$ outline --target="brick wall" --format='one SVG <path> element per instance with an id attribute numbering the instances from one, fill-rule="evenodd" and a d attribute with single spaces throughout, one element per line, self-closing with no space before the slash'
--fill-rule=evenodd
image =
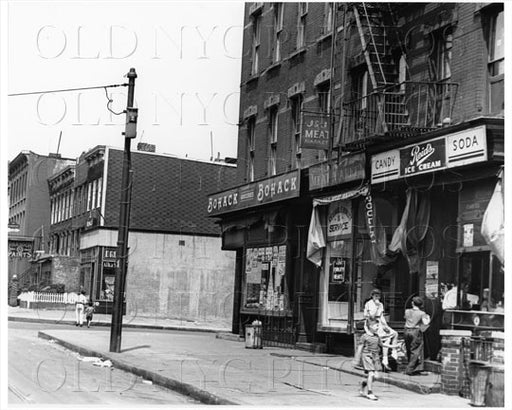
<path id="1" fill-rule="evenodd" d="M 465 363 L 469 364 L 470 354 L 468 349 L 463 349 L 463 338 L 469 338 L 471 335 L 471 331 L 459 330 L 440 330 L 441 342 L 441 360 L 442 364 L 441 379 L 441 389 L 444 394 L 453 395 L 459 395 L 464 388 L 465 380 Z M 464 352 L 466 355 L 464 358 Z"/>

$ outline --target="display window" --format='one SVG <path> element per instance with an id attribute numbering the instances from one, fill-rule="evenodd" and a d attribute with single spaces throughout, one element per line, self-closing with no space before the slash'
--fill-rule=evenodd
<path id="1" fill-rule="evenodd" d="M 289 309 L 288 291 L 285 278 L 286 272 L 286 245 L 280 245 L 278 246 L 252 247 L 246 249 L 245 258 L 245 269 L 243 289 L 243 309 L 255 309 L 267 311 L 285 311 Z"/>

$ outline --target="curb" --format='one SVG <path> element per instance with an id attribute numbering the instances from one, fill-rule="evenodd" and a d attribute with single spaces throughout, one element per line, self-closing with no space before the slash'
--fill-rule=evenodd
<path id="1" fill-rule="evenodd" d="M 416 382 L 400 380 L 401 379 L 395 379 L 385 375 L 385 372 L 383 377 L 382 375 L 375 376 L 374 381 L 376 381 L 392 385 L 410 391 L 424 395 L 439 393 L 441 393 L 441 385 L 440 383 L 430 386 L 422 385 Z M 364 372 L 353 369 L 340 367 L 336 367 L 331 365 L 326 365 L 329 369 L 342 372 L 356 376 L 365 377 Z M 316 363 L 305 360 L 299 360 L 302 362 L 312 365 L 320 367 L 325 367 L 325 365 L 320 363 Z M 382 371 L 377 374 L 382 374 Z"/>
<path id="2" fill-rule="evenodd" d="M 87 348 L 70 343 L 50 335 L 42 331 L 38 331 L 38 337 L 47 340 L 53 340 L 60 345 L 68 349 L 76 352 L 84 356 L 98 357 L 110 360 L 114 368 L 129 372 L 135 375 L 151 381 L 156 384 L 179 393 L 193 398 L 199 401 L 203 404 L 216 405 L 238 405 L 240 404 L 216 395 L 204 390 L 178 380 L 163 376 L 158 373 L 137 367 L 131 365 L 122 360 L 114 358 L 107 354 L 103 354 Z"/>
<path id="3" fill-rule="evenodd" d="M 184 331 L 197 332 L 218 333 L 223 331 L 219 329 L 203 328 L 194 328 L 175 326 L 155 325 L 139 324 L 123 323 L 123 328 L 143 329 L 164 330 L 169 330 Z M 9 316 L 8 321 L 18 322 L 35 323 L 61 324 L 70 325 L 74 325 L 76 321 L 72 320 L 62 320 L 35 318 L 17 317 Z M 110 327 L 112 323 L 106 322 L 94 322 L 94 327 Z"/>

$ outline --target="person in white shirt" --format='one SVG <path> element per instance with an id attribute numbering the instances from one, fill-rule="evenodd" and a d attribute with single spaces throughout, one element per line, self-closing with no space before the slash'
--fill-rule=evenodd
<path id="1" fill-rule="evenodd" d="M 390 370 L 389 365 L 388 354 L 389 348 L 385 345 L 397 345 L 398 337 L 398 333 L 388 325 L 384 316 L 384 306 L 380 301 L 381 293 L 379 289 L 374 289 L 371 293 L 371 299 L 366 302 L 364 308 L 364 316 L 367 320 L 376 320 L 379 325 L 377 334 L 383 342 L 383 355 L 382 364 L 385 370 Z M 391 355 L 396 361 L 398 357 L 398 353 L 395 346 L 391 351 Z M 366 333 L 370 334 L 370 332 L 365 322 L 365 329 Z"/>
<path id="2" fill-rule="evenodd" d="M 87 299 L 85 295 L 85 291 L 81 291 L 76 302 L 75 309 L 76 322 L 76 326 L 78 326 L 82 327 L 83 325 L 83 316 L 85 304 L 87 303 Z"/>
<path id="3" fill-rule="evenodd" d="M 452 284 L 451 283 L 451 287 L 445 294 L 442 303 L 442 309 L 445 310 L 451 309 L 455 309 L 457 305 L 457 287 Z"/>

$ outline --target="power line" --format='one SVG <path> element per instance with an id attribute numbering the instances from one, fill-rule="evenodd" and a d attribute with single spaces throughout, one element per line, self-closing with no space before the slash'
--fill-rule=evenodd
<path id="1" fill-rule="evenodd" d="M 65 92 L 85 90 L 100 89 L 112 88 L 119 87 L 124 87 L 128 86 L 127 82 L 122 84 L 106 85 L 102 86 L 86 87 L 76 88 L 62 89 L 42 91 L 38 91 L 21 93 L 8 94 L 9 97 L 16 96 L 34 95 L 39 94 L 52 93 Z"/>

